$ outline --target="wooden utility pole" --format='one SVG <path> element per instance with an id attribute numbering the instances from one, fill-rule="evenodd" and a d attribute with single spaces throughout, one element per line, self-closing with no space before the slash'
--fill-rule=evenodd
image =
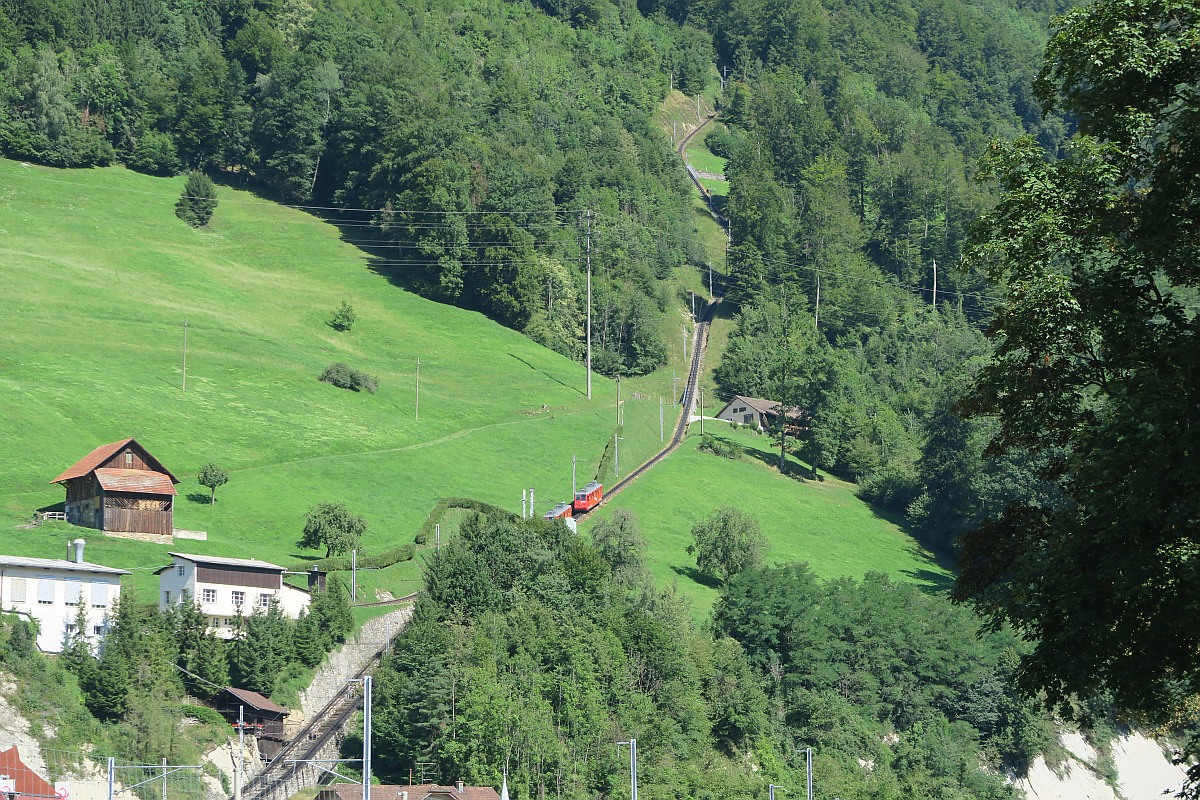
<path id="1" fill-rule="evenodd" d="M 587 318 L 586 325 L 586 360 L 587 380 L 586 395 L 589 401 L 592 397 L 592 318 L 591 257 L 591 236 L 592 214 L 590 209 L 585 212 L 586 218 L 586 270 L 587 274 L 586 287 Z"/>
<path id="2" fill-rule="evenodd" d="M 183 323 L 183 351 L 182 374 L 182 391 L 186 393 L 186 380 L 187 358 L 187 339 L 188 323 L 185 319 Z"/>

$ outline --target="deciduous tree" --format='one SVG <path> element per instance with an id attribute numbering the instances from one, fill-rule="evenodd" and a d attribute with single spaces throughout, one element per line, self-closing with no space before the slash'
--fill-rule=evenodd
<path id="1" fill-rule="evenodd" d="M 368 526 L 362 516 L 352 513 L 345 504 L 336 502 L 321 502 L 308 511 L 302 537 L 296 545 L 306 548 L 326 547 L 326 558 L 332 555 L 346 553 L 357 547 L 359 540 Z"/>

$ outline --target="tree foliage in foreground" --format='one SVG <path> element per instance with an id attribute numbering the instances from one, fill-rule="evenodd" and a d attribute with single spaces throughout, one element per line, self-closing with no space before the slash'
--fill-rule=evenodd
<path id="1" fill-rule="evenodd" d="M 980 640 L 972 613 L 883 576 L 823 583 L 802 566 L 751 570 L 731 577 L 716 608 L 715 633 L 700 630 L 674 591 L 657 589 L 644 577 L 634 519 L 614 520 L 594 547 L 559 523 L 479 515 L 464 521 L 459 539 L 442 547 L 428 566 L 425 595 L 378 676 L 374 725 L 377 770 L 383 780 L 403 780 L 418 763 L 431 765 L 438 779 L 497 785 L 506 766 L 514 796 L 617 797 L 627 784 L 627 761 L 613 743 L 634 736 L 639 744 L 639 792 L 648 798 L 762 798 L 769 784 L 803 786 L 803 767 L 791 754 L 797 746 L 813 745 L 821 795 L 848 798 L 941 797 L 962 800 L 1014 798 L 1015 791 L 980 764 L 1021 766 L 1046 744 L 1049 727 L 1036 708 L 1010 691 L 1007 681 L 1016 660 L 1013 638 L 995 633 Z"/>
<path id="2" fill-rule="evenodd" d="M 1195 79 L 1200 73 L 1200 14 L 1193 2 L 1138 0 L 1127 3 L 1101 2 L 1068 14 L 1050 46 L 1038 87 L 1044 103 L 1078 115 L 1080 132 L 1065 157 L 1054 162 L 1029 138 L 993 146 L 984 165 L 1003 190 L 1002 202 L 984 218 L 983 234 L 971 258 L 1007 291 L 991 331 L 997 350 L 963 406 L 970 413 L 999 419 L 989 450 L 999 454 L 1021 448 L 1046 460 L 1042 470 L 1068 501 L 1058 506 L 1019 501 L 968 536 L 955 597 L 973 603 L 995 625 L 1010 624 L 1036 644 L 1018 672 L 1023 685 L 1069 713 L 1073 698 L 1109 692 L 1120 708 L 1154 720 L 1170 719 L 1200 687 L 1200 631 L 1194 623 L 1200 599 L 1196 552 L 1200 515 L 1200 431 L 1194 422 L 1200 414 L 1200 266 L 1200 113 Z"/>

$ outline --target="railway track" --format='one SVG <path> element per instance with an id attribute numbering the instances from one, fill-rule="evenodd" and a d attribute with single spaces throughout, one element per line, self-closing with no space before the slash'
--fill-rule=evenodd
<path id="1" fill-rule="evenodd" d="M 688 378 L 685 389 L 682 403 L 683 411 L 668 444 L 649 459 L 605 491 L 602 501 L 589 512 L 575 516 L 579 520 L 586 520 L 596 511 L 672 452 L 678 448 L 683 441 L 696 405 L 697 390 L 704 352 L 706 348 L 709 326 L 714 310 L 723 298 L 718 296 L 706 306 L 696 327 Z"/>

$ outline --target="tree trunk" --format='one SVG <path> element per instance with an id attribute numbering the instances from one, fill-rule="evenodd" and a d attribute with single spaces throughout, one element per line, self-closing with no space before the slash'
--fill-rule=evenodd
<path id="1" fill-rule="evenodd" d="M 210 487 L 211 491 L 210 498 L 210 505 L 215 504 L 215 491 L 216 487 Z"/>

